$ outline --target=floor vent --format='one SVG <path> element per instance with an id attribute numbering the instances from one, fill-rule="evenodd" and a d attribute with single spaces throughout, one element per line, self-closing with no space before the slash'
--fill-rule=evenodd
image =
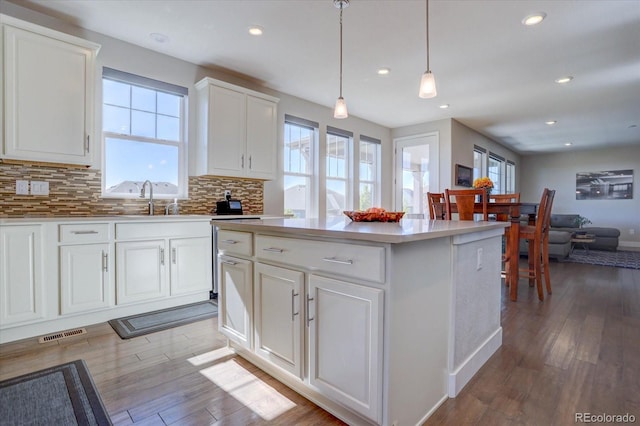
<path id="1" fill-rule="evenodd" d="M 75 329 L 43 336 L 39 338 L 39 343 L 44 343 L 52 341 L 59 340 L 69 337 L 85 334 L 87 333 L 86 329 L 82 328 L 77 328 L 79 329 Z"/>

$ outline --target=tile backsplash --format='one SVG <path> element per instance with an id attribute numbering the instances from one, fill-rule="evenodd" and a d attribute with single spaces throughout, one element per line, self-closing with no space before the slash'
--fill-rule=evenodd
<path id="1" fill-rule="evenodd" d="M 138 199 L 101 198 L 101 170 L 31 163 L 18 164 L 0 163 L 0 217 L 26 217 L 43 216 L 47 217 L 64 216 L 93 216 L 146 214 L 148 210 L 148 200 Z M 263 213 L 263 181 L 207 176 L 189 177 L 189 200 L 179 200 L 180 214 L 211 214 L 216 206 L 216 201 L 224 199 L 224 190 L 230 189 L 234 199 L 242 200 L 244 213 L 257 214 Z M 49 196 L 31 195 L 16 195 L 16 180 L 43 181 L 49 182 Z M 170 200 L 157 200 L 155 212 L 160 215 L 164 214 L 164 207 Z"/>

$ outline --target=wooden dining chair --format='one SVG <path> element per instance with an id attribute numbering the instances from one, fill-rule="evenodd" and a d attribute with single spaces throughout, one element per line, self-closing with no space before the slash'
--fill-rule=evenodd
<path id="1" fill-rule="evenodd" d="M 445 193 L 434 193 L 428 192 L 427 197 L 429 209 L 429 215 L 431 220 L 438 219 L 444 219 L 444 210 L 441 215 L 439 212 L 441 210 L 436 207 L 436 203 L 445 203 Z"/>
<path id="2" fill-rule="evenodd" d="M 519 272 L 525 272 L 531 287 L 535 282 L 538 292 L 538 297 L 540 301 L 544 301 L 544 294 L 542 286 L 542 277 L 544 276 L 547 294 L 552 294 L 549 270 L 548 244 L 550 221 L 552 207 L 555 194 L 555 190 L 550 190 L 546 187 L 543 192 L 539 207 L 539 212 L 535 225 L 526 225 L 520 226 L 519 239 L 524 239 L 529 241 L 529 253 L 528 268 L 519 270 Z"/>
<path id="3" fill-rule="evenodd" d="M 508 288 L 510 284 L 509 264 L 510 258 L 509 254 L 511 252 L 509 244 L 512 227 L 507 227 L 504 231 L 502 263 L 504 263 L 504 269 L 503 273 L 505 277 L 505 284 Z M 509 194 L 499 194 L 489 195 L 489 202 L 506 203 L 520 203 L 520 193 L 511 193 Z M 505 213 L 500 213 L 495 215 L 497 221 L 509 221 L 510 219 L 509 215 Z"/>
<path id="4" fill-rule="evenodd" d="M 452 211 L 451 207 L 452 201 L 452 197 L 455 197 L 455 203 L 457 207 L 458 220 L 474 220 L 474 204 L 478 202 L 482 203 L 482 213 L 484 221 L 488 221 L 488 213 L 487 206 L 488 198 L 485 189 L 475 189 L 455 190 L 445 189 L 445 203 L 446 207 L 445 218 L 447 220 L 452 220 Z"/>

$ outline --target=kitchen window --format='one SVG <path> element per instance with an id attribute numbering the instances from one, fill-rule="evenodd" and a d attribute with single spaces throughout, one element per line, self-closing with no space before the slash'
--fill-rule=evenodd
<path id="1" fill-rule="evenodd" d="M 515 193 L 515 163 L 511 161 L 507 160 L 506 165 L 506 193 Z"/>
<path id="2" fill-rule="evenodd" d="M 318 123 L 285 114 L 284 141 L 284 214 L 291 214 L 295 217 L 304 218 L 317 217 L 317 210 L 316 195 L 317 189 L 315 175 L 316 168 L 315 163 L 318 135 Z"/>
<path id="3" fill-rule="evenodd" d="M 494 188 L 492 192 L 495 194 L 505 194 L 504 187 L 505 165 L 505 159 L 495 154 L 490 153 L 489 157 L 488 170 L 488 176 L 494 184 Z"/>
<path id="4" fill-rule="evenodd" d="M 188 197 L 185 108 L 188 90 L 182 87 L 104 67 L 103 72 L 103 144 L 102 167 L 102 194 L 106 197 L 133 198 L 138 197 L 143 184 L 147 180 L 152 182 L 154 198 L 167 199 Z"/>
<path id="5" fill-rule="evenodd" d="M 381 204 L 380 184 L 381 166 L 381 141 L 360 134 L 359 151 L 359 183 L 358 187 L 359 191 L 359 209 L 364 210 Z"/>
<path id="6" fill-rule="evenodd" d="M 354 133 L 328 126 L 327 128 L 326 141 L 325 161 L 326 213 L 327 217 L 341 216 L 344 210 L 350 210 L 352 204 L 350 199 L 351 195 L 350 165 L 351 161 L 351 147 Z"/>

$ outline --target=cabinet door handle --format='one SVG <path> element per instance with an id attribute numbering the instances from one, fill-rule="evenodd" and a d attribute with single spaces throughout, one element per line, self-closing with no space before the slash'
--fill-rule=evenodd
<path id="1" fill-rule="evenodd" d="M 226 260 L 221 260 L 221 263 L 233 266 L 237 264 L 237 262 Z"/>
<path id="2" fill-rule="evenodd" d="M 223 240 L 220 242 L 224 243 L 229 244 L 236 244 L 240 241 L 232 240 Z"/>
<path id="3" fill-rule="evenodd" d="M 162 248 L 160 250 L 160 259 L 161 265 L 164 265 L 165 263 L 165 250 L 166 249 Z"/>
<path id="4" fill-rule="evenodd" d="M 176 248 L 172 248 L 171 251 L 171 255 L 172 259 L 171 260 L 173 264 L 176 264 Z"/>
<path id="5" fill-rule="evenodd" d="M 300 312 L 295 312 L 295 297 L 300 295 L 298 294 L 300 293 L 295 293 L 295 290 L 292 289 L 291 292 L 291 306 L 292 318 L 291 316 L 292 323 L 295 319 L 295 316 L 300 314 L 298 313 Z"/>
<path id="6" fill-rule="evenodd" d="M 262 250 L 268 252 L 283 253 L 284 250 L 279 248 L 271 247 L 267 248 L 263 248 Z"/>
<path id="7" fill-rule="evenodd" d="M 324 257 L 326 258 L 322 258 L 322 260 L 327 262 L 334 263 L 342 264 L 351 265 L 353 264 L 353 260 L 349 259 L 343 260 L 338 259 L 335 257 Z"/>
<path id="8" fill-rule="evenodd" d="M 249 169 L 253 168 L 252 167 L 252 157 L 250 154 L 249 159 Z"/>
<path id="9" fill-rule="evenodd" d="M 90 151 L 90 135 L 87 135 L 86 138 L 86 142 L 85 147 L 86 153 L 89 153 Z"/>
<path id="10" fill-rule="evenodd" d="M 244 168 L 244 155 L 245 154 L 241 155 L 241 168 Z"/>
<path id="11" fill-rule="evenodd" d="M 105 253 L 103 250 L 102 255 L 102 268 L 104 272 L 108 272 L 108 253 Z"/>
<path id="12" fill-rule="evenodd" d="M 82 230 L 78 231 L 71 231 L 72 234 L 79 235 L 94 234 L 98 234 L 98 231 L 92 230 Z"/>
<path id="13" fill-rule="evenodd" d="M 307 327 L 309 327 L 310 323 L 310 321 L 314 320 L 314 318 L 310 316 L 310 302 L 314 300 L 314 298 L 307 295 L 306 304 L 307 322 Z"/>

